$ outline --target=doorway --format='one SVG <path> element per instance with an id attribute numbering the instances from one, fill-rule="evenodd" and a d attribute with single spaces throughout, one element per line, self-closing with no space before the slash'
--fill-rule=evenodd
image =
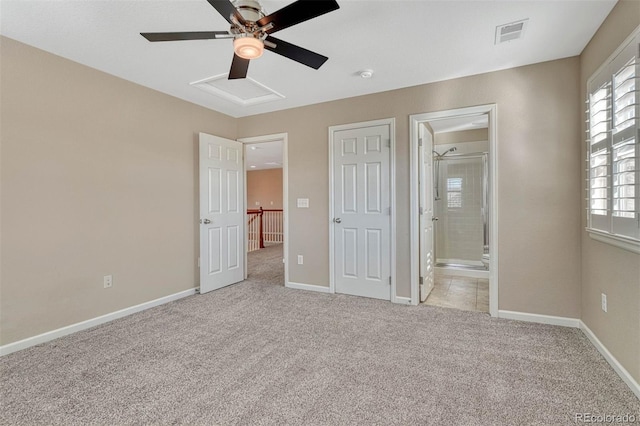
<path id="1" fill-rule="evenodd" d="M 428 304 L 471 310 L 488 311 L 494 316 L 498 314 L 497 174 L 496 105 L 480 106 L 410 116 L 411 132 L 411 275 L 412 279 L 411 298 L 413 305 L 424 301 Z"/>
<path id="2" fill-rule="evenodd" d="M 287 208 L 288 192 L 287 145 L 288 137 L 286 133 L 238 139 L 244 145 L 245 159 L 244 163 L 245 181 L 245 222 L 246 236 L 245 279 L 250 275 L 255 278 L 284 285 L 288 280 L 288 267 L 286 262 L 288 250 L 288 219 Z"/>

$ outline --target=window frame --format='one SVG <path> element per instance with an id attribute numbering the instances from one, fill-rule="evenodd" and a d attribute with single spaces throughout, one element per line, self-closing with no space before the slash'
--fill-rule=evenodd
<path id="1" fill-rule="evenodd" d="M 587 133 L 586 146 L 586 177 L 585 181 L 587 222 L 586 231 L 592 239 L 640 254 L 640 27 L 637 27 L 630 35 L 587 81 L 586 118 Z M 619 149 L 623 141 L 634 140 L 635 178 L 633 184 L 635 193 L 632 213 L 635 217 L 630 217 L 618 208 L 614 208 L 614 201 L 626 198 L 620 196 L 621 190 L 617 189 L 623 185 L 614 179 L 614 166 L 624 160 L 614 160 L 614 150 Z M 633 57 L 635 61 L 635 98 L 633 111 L 634 125 L 618 130 L 615 127 L 617 101 L 627 96 L 631 91 L 616 98 L 616 90 L 623 84 L 616 85 L 616 77 L 624 72 Z M 603 122 L 592 123 L 592 118 L 600 119 L 605 116 L 604 133 L 599 130 L 592 145 L 592 130 Z M 606 182 L 605 189 L 591 181 L 597 179 L 600 184 L 603 178 Z M 606 200 L 606 208 L 602 211 L 602 200 Z M 604 110 L 597 103 L 605 101 Z M 598 95 L 603 89 L 606 90 L 604 97 Z M 601 174 L 606 166 L 606 176 Z M 606 160 L 602 163 L 603 154 Z"/>
<path id="2" fill-rule="evenodd" d="M 463 178 L 457 176 L 453 177 L 447 177 L 447 210 L 457 211 L 461 210 L 463 206 L 463 196 L 462 198 L 463 190 Z M 452 197 L 457 199 L 456 201 L 451 199 L 453 198 L 449 196 L 453 194 L 457 194 L 457 197 Z M 455 181 L 456 188 L 452 190 L 452 185 Z M 454 201 L 456 205 L 452 205 L 452 201 Z"/>

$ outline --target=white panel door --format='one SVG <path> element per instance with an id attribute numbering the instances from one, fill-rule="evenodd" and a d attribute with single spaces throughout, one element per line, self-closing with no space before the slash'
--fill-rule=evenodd
<path id="1" fill-rule="evenodd" d="M 433 207 L 434 203 L 433 188 L 433 136 L 427 129 L 423 129 L 422 143 L 419 149 L 420 166 L 419 170 L 420 206 L 419 224 L 420 230 L 420 302 L 425 301 L 434 286 L 434 256 L 433 252 L 434 236 L 434 214 Z"/>
<path id="2" fill-rule="evenodd" d="M 390 125 L 385 125 L 335 131 L 333 135 L 333 193 L 334 279 L 336 292 L 381 299 L 390 300 L 391 295 L 390 286 L 391 253 L 390 238 L 391 223 L 390 210 Z"/>
<path id="3" fill-rule="evenodd" d="M 200 293 L 205 293 L 243 280 L 245 276 L 244 219 L 245 221 L 244 193 L 243 143 L 203 133 L 199 134 L 200 211 Z"/>

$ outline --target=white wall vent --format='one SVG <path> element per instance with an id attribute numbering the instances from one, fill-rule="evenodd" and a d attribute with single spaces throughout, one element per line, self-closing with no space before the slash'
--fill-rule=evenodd
<path id="1" fill-rule="evenodd" d="M 522 38 L 528 22 L 528 18 L 523 20 L 519 21 L 497 26 L 495 36 L 495 44 L 498 44 L 515 40 Z"/>
<path id="2" fill-rule="evenodd" d="M 193 86 L 230 101 L 242 106 L 249 106 L 279 100 L 285 98 L 285 96 L 251 78 L 238 79 L 228 80 L 228 74 L 222 74 L 194 82 L 190 83 Z"/>

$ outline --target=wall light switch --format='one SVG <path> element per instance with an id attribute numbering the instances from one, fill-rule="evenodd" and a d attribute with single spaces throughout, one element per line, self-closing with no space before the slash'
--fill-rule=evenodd
<path id="1" fill-rule="evenodd" d="M 309 199 L 307 198 L 298 198 L 297 201 L 297 207 L 300 208 L 309 208 Z"/>
<path id="2" fill-rule="evenodd" d="M 302 265 L 303 263 L 303 255 L 298 255 L 297 257 L 297 261 L 298 265 Z"/>
<path id="3" fill-rule="evenodd" d="M 259 200 L 258 202 L 257 200 L 255 203 L 256 206 L 259 206 L 260 204 Z"/>
<path id="4" fill-rule="evenodd" d="M 602 309 L 605 313 L 608 312 L 607 301 L 607 295 L 603 293 L 601 293 L 601 307 Z"/>

